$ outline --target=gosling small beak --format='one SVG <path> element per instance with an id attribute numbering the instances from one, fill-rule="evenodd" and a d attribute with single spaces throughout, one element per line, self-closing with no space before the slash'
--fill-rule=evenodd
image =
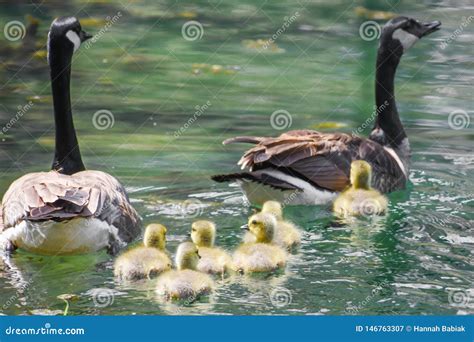
<path id="1" fill-rule="evenodd" d="M 89 34 L 82 30 L 81 29 L 79 36 L 82 44 L 82 42 L 84 42 L 89 39 L 93 37 L 93 36 Z"/>
<path id="2" fill-rule="evenodd" d="M 430 34 L 440 29 L 441 23 L 440 21 L 433 21 L 431 22 L 422 23 L 422 31 L 420 37 L 420 38 Z"/>
<path id="3" fill-rule="evenodd" d="M 240 228 L 244 230 L 247 230 L 248 232 L 249 228 L 248 224 L 245 224 L 240 227 Z"/>
<path id="4" fill-rule="evenodd" d="M 201 256 L 198 252 L 197 254 L 199 259 L 201 259 Z"/>
<path id="5" fill-rule="evenodd" d="M 187 233 L 187 236 L 190 237 L 191 237 L 191 233 Z"/>

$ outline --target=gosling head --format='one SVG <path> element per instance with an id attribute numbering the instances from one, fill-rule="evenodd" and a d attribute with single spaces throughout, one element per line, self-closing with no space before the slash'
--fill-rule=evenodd
<path id="1" fill-rule="evenodd" d="M 372 168 L 370 164 L 365 161 L 361 160 L 356 160 L 351 163 L 350 179 L 352 187 L 358 189 L 369 189 L 371 185 Z"/>
<path id="2" fill-rule="evenodd" d="M 248 228 L 251 233 L 256 237 L 256 242 L 263 243 L 269 243 L 273 240 L 276 223 L 276 219 L 273 214 L 265 213 L 259 213 L 250 217 L 248 223 Z"/>
<path id="3" fill-rule="evenodd" d="M 428 35 L 433 32 L 437 31 L 441 25 L 441 21 L 421 22 L 415 19 L 401 16 L 389 20 L 383 27 L 380 39 L 380 45 L 381 49 L 397 58 L 401 58 L 401 56 L 421 38 Z"/>
<path id="4" fill-rule="evenodd" d="M 277 201 L 267 201 L 263 204 L 261 213 L 269 213 L 274 215 L 277 220 L 282 220 L 283 216 L 282 207 L 281 203 Z"/>
<path id="5" fill-rule="evenodd" d="M 77 18 L 73 17 L 59 17 L 52 22 L 48 36 L 48 42 L 47 46 L 48 50 L 48 60 L 50 64 L 57 62 L 57 59 L 66 58 L 71 58 L 73 53 L 80 47 L 81 43 L 92 37 L 92 36 L 83 31 Z"/>
<path id="6" fill-rule="evenodd" d="M 190 269 L 191 270 L 196 270 L 200 257 L 197 246 L 191 242 L 184 242 L 179 245 L 177 251 L 176 256 L 176 260 L 175 260 L 178 270 Z"/>
<path id="7" fill-rule="evenodd" d="M 192 223 L 191 234 L 191 238 L 195 245 L 199 247 L 213 247 L 214 245 L 216 233 L 216 228 L 214 223 L 210 221 L 204 220 L 200 220 Z"/>
<path id="8" fill-rule="evenodd" d="M 157 248 L 164 251 L 166 244 L 166 235 L 167 231 L 166 227 L 160 224 L 151 224 L 146 227 L 144 236 L 143 240 L 146 247 L 152 247 Z"/>

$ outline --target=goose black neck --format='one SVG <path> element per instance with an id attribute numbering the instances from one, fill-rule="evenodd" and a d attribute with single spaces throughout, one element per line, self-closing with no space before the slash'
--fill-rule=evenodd
<path id="1" fill-rule="evenodd" d="M 51 77 L 55 124 L 55 153 L 52 168 L 60 173 L 70 175 L 85 169 L 81 156 L 72 117 L 70 94 L 70 83 L 72 54 L 68 54 L 67 51 L 59 51 L 54 53 L 50 52 L 49 60 L 50 58 Z"/>
<path id="2" fill-rule="evenodd" d="M 383 130 L 383 143 L 395 147 L 399 146 L 406 136 L 405 132 L 398 113 L 395 100 L 394 83 L 396 70 L 401 56 L 399 56 L 388 50 L 380 49 L 377 57 L 376 70 L 376 81 L 375 88 L 377 117 L 374 128 L 379 135 Z"/>

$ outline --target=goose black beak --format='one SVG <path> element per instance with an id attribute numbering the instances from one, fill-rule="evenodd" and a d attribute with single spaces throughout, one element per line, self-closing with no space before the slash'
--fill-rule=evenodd
<path id="1" fill-rule="evenodd" d="M 434 21 L 430 22 L 422 23 L 422 30 L 420 38 L 430 34 L 440 29 L 441 23 L 440 21 Z"/>
<path id="2" fill-rule="evenodd" d="M 81 30 L 80 33 L 80 37 L 81 43 L 93 37 L 94 36 L 87 33 L 86 32 Z"/>

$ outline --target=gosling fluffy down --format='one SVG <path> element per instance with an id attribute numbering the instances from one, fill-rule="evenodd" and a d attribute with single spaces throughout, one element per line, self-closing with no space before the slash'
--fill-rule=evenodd
<path id="1" fill-rule="evenodd" d="M 205 220 L 200 220 L 192 223 L 191 234 L 191 239 L 198 248 L 200 258 L 197 267 L 198 271 L 211 274 L 222 274 L 229 273 L 232 269 L 232 259 L 229 254 L 222 249 L 214 246 L 216 233 L 216 228 L 213 222 Z"/>
<path id="2" fill-rule="evenodd" d="M 266 213 L 258 213 L 249 218 L 248 228 L 251 234 L 255 235 L 255 242 L 248 242 L 243 244 L 234 252 L 233 259 L 235 269 L 240 272 L 244 273 L 265 272 L 269 272 L 277 270 L 286 266 L 287 254 L 282 248 L 272 243 L 274 236 L 276 220 L 273 215 Z"/>
<path id="3" fill-rule="evenodd" d="M 277 221 L 277 224 L 275 228 L 275 236 L 274 240 L 276 244 L 286 248 L 291 248 L 300 244 L 301 242 L 301 233 L 299 229 L 291 222 L 283 219 L 283 211 L 281 203 L 274 201 L 266 201 L 263 205 L 261 213 L 269 213 L 274 215 Z"/>
<path id="4" fill-rule="evenodd" d="M 362 160 L 358 160 L 351 163 L 351 173 L 350 171 L 351 186 L 338 196 L 333 205 L 334 213 L 340 216 L 359 216 L 382 215 L 387 211 L 388 203 L 387 198 L 378 191 L 372 188 L 371 187 L 372 168 L 371 168 L 370 164 Z"/>
<path id="5" fill-rule="evenodd" d="M 171 270 L 166 272 L 159 276 L 157 280 L 156 291 L 159 296 L 167 300 L 195 300 L 212 292 L 214 287 L 214 281 L 206 274 L 195 270 L 199 260 L 199 255 L 197 247 L 192 242 L 184 242 L 178 246 L 176 257 L 177 270 Z"/>
<path id="6" fill-rule="evenodd" d="M 262 213 L 266 213 L 271 214 L 275 217 L 277 221 L 275 229 L 274 243 L 282 247 L 287 249 L 291 249 L 297 246 L 301 243 L 301 233 L 299 229 L 291 222 L 283 219 L 283 212 L 282 207 L 280 203 L 276 201 L 266 201 L 262 207 Z M 255 238 L 253 234 L 247 233 L 244 237 L 244 242 L 255 242 Z"/>
<path id="7" fill-rule="evenodd" d="M 137 247 L 129 250 L 118 257 L 115 262 L 114 267 L 114 273 L 116 277 L 125 280 L 136 280 L 146 278 L 150 278 L 160 273 L 171 269 L 172 262 L 165 251 L 166 239 L 166 228 L 160 224 L 152 224 L 146 227 L 144 238 L 144 246 Z"/>

